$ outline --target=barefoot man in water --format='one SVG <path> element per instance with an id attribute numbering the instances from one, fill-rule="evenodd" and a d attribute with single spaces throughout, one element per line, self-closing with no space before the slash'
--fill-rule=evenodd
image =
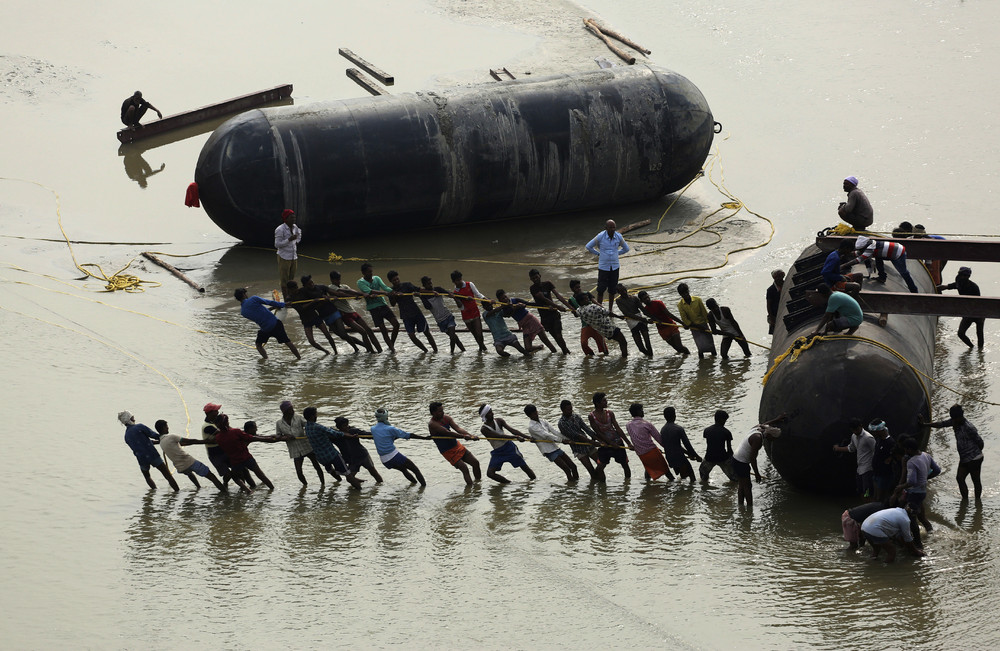
<path id="1" fill-rule="evenodd" d="M 473 475 L 476 482 L 481 481 L 481 470 L 479 462 L 473 454 L 455 438 L 456 433 L 467 441 L 478 439 L 462 428 L 449 416 L 444 413 L 443 404 L 439 402 L 431 402 L 429 406 L 431 417 L 428 423 L 429 432 L 442 456 L 457 469 L 461 471 L 467 485 L 473 485 Z M 471 465 L 472 475 L 468 472 Z"/>

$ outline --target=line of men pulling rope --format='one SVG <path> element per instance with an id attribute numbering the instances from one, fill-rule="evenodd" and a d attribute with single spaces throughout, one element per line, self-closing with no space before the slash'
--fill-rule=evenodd
<path id="1" fill-rule="evenodd" d="M 760 483 L 757 455 L 766 438 L 777 438 L 781 432 L 775 426 L 784 416 L 752 427 L 734 453 L 732 433 L 724 427 L 729 415 L 720 409 L 715 415 L 715 424 L 704 430 L 707 447 L 704 459 L 696 453 L 683 428 L 677 425 L 674 407 L 663 409 L 665 424 L 659 429 L 646 419 L 643 405 L 635 402 L 628 408 L 632 418 L 622 427 L 609 407 L 606 394 L 598 391 L 592 398 L 594 408 L 585 419 L 575 412 L 570 400 L 562 400 L 557 427 L 542 418 L 536 406 L 528 403 L 523 410 L 528 419 L 527 433 L 518 430 L 485 403 L 477 409 L 481 424 L 478 436 L 464 429 L 445 411 L 442 402 L 429 403 L 428 435 L 420 435 L 392 426 L 387 408 L 375 410 L 376 424 L 366 431 L 353 427 L 343 415 L 334 419 L 335 429 L 319 424 L 317 408 L 308 406 L 299 416 L 290 400 L 282 401 L 274 436 L 259 436 L 255 421 L 247 421 L 241 429 L 232 427 L 220 404 L 206 403 L 200 439 L 170 434 L 168 422 L 158 419 L 153 430 L 137 422 L 129 411 L 119 412 L 118 419 L 125 427 L 125 443 L 131 448 L 149 488 L 155 488 L 149 469 L 157 468 L 175 491 L 180 489 L 154 444 L 158 445 L 180 474 L 187 475 L 197 488 L 199 475 L 211 481 L 221 492 L 231 480 L 245 493 L 257 488 L 252 474 L 272 491 L 274 486 L 247 448 L 251 442 L 286 443 L 300 483 L 308 485 L 303 469 L 306 459 L 312 463 L 321 485 L 325 484 L 324 470 L 338 482 L 343 478 L 358 491 L 363 481 L 356 476 L 364 468 L 378 484 L 383 481 L 361 439 L 372 438 L 383 467 L 401 472 L 410 483 L 427 484 L 419 468 L 396 448 L 397 439 L 432 439 L 441 455 L 462 474 L 467 486 L 482 479 L 481 463 L 462 441 L 486 440 L 492 447 L 486 476 L 501 484 L 511 482 L 500 473 L 505 463 L 522 470 L 530 480 L 537 478 L 515 443 L 534 442 L 544 457 L 564 471 L 568 482 L 580 480 L 574 457 L 585 467 L 592 481 L 604 482 L 608 464 L 618 462 L 627 480 L 631 475 L 627 450 L 637 453 L 649 482 L 664 476 L 673 482 L 675 472 L 680 479 L 696 480 L 690 460 L 700 462 L 699 476 L 706 483 L 714 467 L 720 467 L 729 479 L 739 482 L 739 501 L 752 508 L 751 469 Z M 182 449 L 195 444 L 205 445 L 209 460 L 219 475 Z M 571 456 L 559 446 L 568 444 Z"/>
<path id="2" fill-rule="evenodd" d="M 614 287 L 619 315 L 601 306 L 601 297 L 582 290 L 579 279 L 569 281 L 570 297 L 564 297 L 551 281 L 543 281 L 539 269 L 529 271 L 531 301 L 509 296 L 505 290 L 497 289 L 495 301 L 482 294 L 473 282 L 464 280 L 461 270 L 451 272 L 452 289 L 436 286 L 430 276 L 423 276 L 420 287 L 402 280 L 395 270 L 388 271 L 389 285 L 374 273 L 371 263 L 363 263 L 356 290 L 343 283 L 340 271 L 330 271 L 330 285 L 317 285 L 309 275 L 286 283 L 286 301 L 278 301 L 250 295 L 246 288 L 238 288 L 233 295 L 241 305 L 241 314 L 259 326 L 255 344 L 262 357 L 268 358 L 264 345 L 272 338 L 286 345 L 297 358 L 302 357 L 273 310 L 290 307 L 298 311 L 308 342 L 323 353 L 330 353 L 314 337 L 314 328 L 318 328 L 336 353 L 335 334 L 356 351 L 382 352 L 376 333 L 350 302 L 362 298 L 375 326 L 380 331 L 386 347 L 394 352 L 401 321 L 412 343 L 423 352 L 439 349 L 417 300 L 430 312 L 441 332 L 447 335 L 452 353 L 466 348 L 457 335 L 457 321 L 444 299 L 453 299 L 480 352 L 487 351 L 484 334 L 484 321 L 499 355 L 509 358 L 508 347 L 526 357 L 544 348 L 535 339 L 553 352 L 571 353 L 564 339 L 561 313 L 570 312 L 581 320 L 580 346 L 586 355 L 595 355 L 591 341 L 602 355 L 608 354 L 607 340 L 617 341 L 623 357 L 628 355 L 628 344 L 624 334 L 611 319 L 623 319 L 641 354 L 654 356 L 648 326 L 654 324 L 661 338 L 682 355 L 691 353 L 681 342 L 680 327 L 692 331 L 699 357 L 716 354 L 713 335 L 722 336 L 721 355 L 726 359 L 733 341 L 750 357 L 749 343 L 730 309 L 709 298 L 706 302 L 691 294 L 686 283 L 678 285 L 677 315 L 671 312 L 663 301 L 654 299 L 644 290 L 632 296 L 621 282 Z M 515 322 L 522 336 L 521 343 L 505 323 L 508 318 Z M 538 309 L 537 318 L 528 308 Z M 427 346 L 417 335 L 424 334 Z"/>

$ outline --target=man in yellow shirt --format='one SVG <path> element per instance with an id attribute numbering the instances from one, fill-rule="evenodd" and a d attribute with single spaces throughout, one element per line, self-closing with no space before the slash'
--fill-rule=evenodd
<path id="1" fill-rule="evenodd" d="M 709 321 L 709 314 L 701 298 L 690 294 L 687 284 L 681 282 L 676 289 L 681 298 L 677 303 L 678 313 L 681 318 L 683 327 L 691 331 L 692 336 L 697 347 L 699 359 L 706 353 L 710 353 L 713 357 L 717 354 Z"/>

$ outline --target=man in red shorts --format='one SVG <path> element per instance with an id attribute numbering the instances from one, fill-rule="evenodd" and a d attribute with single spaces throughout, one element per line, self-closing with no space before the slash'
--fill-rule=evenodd
<path id="1" fill-rule="evenodd" d="M 473 485 L 473 475 L 475 481 L 481 481 L 481 467 L 475 456 L 461 443 L 455 437 L 456 433 L 466 440 L 479 440 L 474 436 L 456 424 L 452 418 L 444 413 L 442 402 L 431 402 L 429 406 L 431 418 L 428 424 L 430 434 L 442 455 L 455 467 L 462 472 L 467 485 Z M 470 476 L 469 465 L 473 470 Z"/>

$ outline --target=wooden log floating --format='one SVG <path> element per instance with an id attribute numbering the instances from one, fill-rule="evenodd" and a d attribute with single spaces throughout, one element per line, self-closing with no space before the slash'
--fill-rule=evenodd
<path id="1" fill-rule="evenodd" d="M 375 96 L 389 94 L 387 90 L 378 85 L 357 68 L 350 68 L 346 70 L 346 75 L 371 94 Z"/>
<path id="2" fill-rule="evenodd" d="M 972 296 L 932 294 L 917 294 L 906 292 L 861 292 L 859 296 L 859 302 L 863 310 L 870 312 L 897 314 L 914 314 L 936 316 L 950 316 L 974 318 L 1000 318 L 1000 298 Z"/>
<path id="3" fill-rule="evenodd" d="M 614 45 L 600 29 L 586 19 L 584 19 L 584 23 L 587 29 L 603 41 L 608 48 L 616 55 L 630 65 L 634 65 L 636 60 L 634 57 Z"/>
<path id="4" fill-rule="evenodd" d="M 168 271 L 175 276 L 191 286 L 199 292 L 203 294 L 206 290 L 173 266 L 159 258 L 151 252 L 143 252 L 142 256 Z"/>
<path id="5" fill-rule="evenodd" d="M 339 48 L 339 54 L 343 56 L 377 79 L 383 84 L 391 87 L 394 83 L 394 77 L 390 75 L 371 63 L 355 54 L 351 50 L 344 48 Z"/>
<path id="6" fill-rule="evenodd" d="M 651 219 L 647 219 L 641 221 L 632 223 L 618 230 L 619 233 L 624 234 L 633 230 L 647 226 L 651 224 Z"/>
<path id="7" fill-rule="evenodd" d="M 593 25 L 603 33 L 646 55 L 652 54 L 650 50 L 638 44 L 614 30 L 601 26 L 593 19 L 589 19 L 586 21 Z"/>
<path id="8" fill-rule="evenodd" d="M 293 89 L 292 84 L 287 84 L 226 100 L 222 102 L 206 106 L 189 111 L 168 116 L 133 129 L 125 128 L 117 132 L 117 139 L 123 143 L 129 143 L 153 136 L 165 133 L 204 121 L 266 105 L 289 97 Z"/>
<path id="9" fill-rule="evenodd" d="M 944 260 L 986 262 L 1000 262 L 1000 240 L 991 241 L 952 239 L 942 240 L 927 238 L 902 238 L 898 239 L 874 237 L 878 241 L 893 241 L 905 246 L 907 258 L 911 260 Z M 836 250 L 842 241 L 856 242 L 857 236 L 826 236 L 816 238 L 816 245 L 824 251 Z"/>

